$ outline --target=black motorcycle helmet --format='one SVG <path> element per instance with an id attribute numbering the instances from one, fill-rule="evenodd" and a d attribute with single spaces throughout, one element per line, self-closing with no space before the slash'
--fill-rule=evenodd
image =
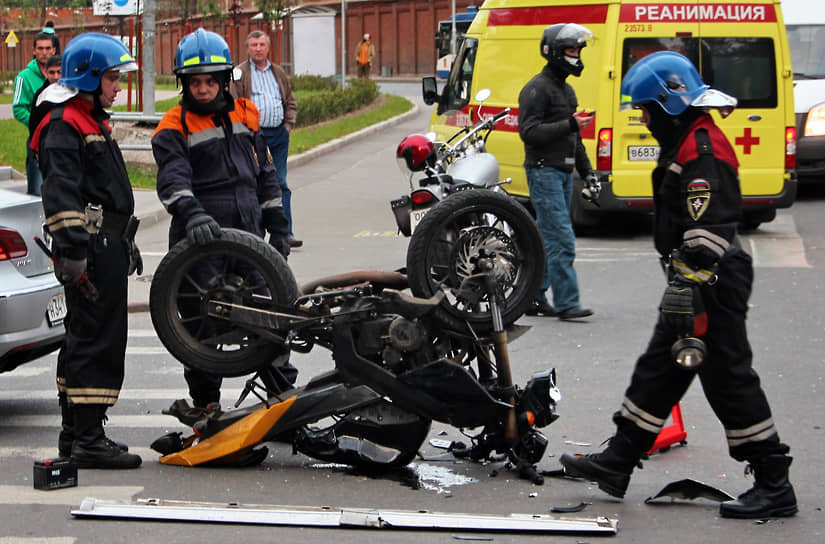
<path id="1" fill-rule="evenodd" d="M 564 50 L 570 48 L 584 48 L 593 37 L 593 33 L 588 29 L 580 25 L 572 23 L 560 23 L 549 26 L 544 30 L 541 40 L 541 55 L 551 64 L 561 69 L 564 73 L 579 76 L 585 66 L 580 58 L 572 57 L 565 55 Z"/>

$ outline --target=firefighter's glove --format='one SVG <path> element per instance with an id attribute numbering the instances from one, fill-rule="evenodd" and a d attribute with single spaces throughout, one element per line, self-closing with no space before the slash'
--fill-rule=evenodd
<path id="1" fill-rule="evenodd" d="M 195 213 L 189 217 L 186 223 L 186 234 L 190 243 L 194 245 L 204 245 L 210 243 L 215 239 L 221 237 L 222 233 L 219 223 L 209 215 L 205 213 Z"/>
<path id="2" fill-rule="evenodd" d="M 591 172 L 584 181 L 584 186 L 581 193 L 583 199 L 594 204 L 594 205 L 599 206 L 598 202 L 601 190 L 601 184 L 596 173 Z"/>
<path id="3" fill-rule="evenodd" d="M 666 287 L 659 309 L 664 325 L 679 336 L 693 336 L 697 302 L 700 296 L 697 286 L 680 282 L 673 282 Z"/>
<path id="4" fill-rule="evenodd" d="M 75 285 L 80 281 L 86 271 L 87 265 L 87 261 L 85 258 L 81 259 L 77 259 L 61 258 L 59 262 L 59 269 L 56 271 L 58 279 L 63 285 Z"/>
<path id="5" fill-rule="evenodd" d="M 137 272 L 137 275 L 141 275 L 143 271 L 143 263 L 139 248 L 133 239 L 126 242 L 129 255 L 129 266 L 127 275 L 131 275 Z"/>

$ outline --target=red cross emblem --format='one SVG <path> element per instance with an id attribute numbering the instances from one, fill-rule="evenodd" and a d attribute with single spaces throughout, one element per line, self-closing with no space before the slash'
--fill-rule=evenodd
<path id="1" fill-rule="evenodd" d="M 751 128 L 744 128 L 744 136 L 735 138 L 735 145 L 742 145 L 744 154 L 751 154 L 751 147 L 754 146 L 759 145 L 760 141 L 760 137 L 753 137 L 752 135 Z"/>

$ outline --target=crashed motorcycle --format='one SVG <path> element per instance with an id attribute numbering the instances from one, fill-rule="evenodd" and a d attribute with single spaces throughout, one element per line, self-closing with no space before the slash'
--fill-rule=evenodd
<path id="1" fill-rule="evenodd" d="M 299 288 L 285 260 L 261 238 L 238 230 L 224 229 L 221 237 L 205 245 L 193 246 L 183 239 L 167 253 L 156 270 L 150 289 L 150 314 L 158 336 L 170 353 L 186 366 L 225 377 L 250 376 L 234 408 L 224 411 L 216 404 L 196 409 L 179 399 L 166 412 L 191 428 L 193 433 L 171 432 L 151 444 L 162 455 L 160 463 L 176 465 L 240 465 L 260 462 L 267 454 L 258 444 L 270 441 L 290 443 L 294 451 L 321 460 L 375 470 L 404 466 L 414 459 L 434 420 L 462 429 L 470 444 L 453 444 L 453 454 L 475 460 L 506 459 L 522 476 L 540 484 L 542 478 L 534 468 L 544 454 L 547 440 L 538 429 L 554 422 L 559 395 L 553 369 L 534 374 L 523 388 L 513 384 L 506 342 L 524 331 L 525 327 L 504 327 L 498 307 L 503 300 L 493 256 L 479 254 L 475 272 L 462 279 L 459 296 L 474 299 L 481 295 L 489 301 L 490 332 L 482 334 L 447 328 L 434 315 L 445 295 L 439 291 L 427 299 L 410 295 L 408 278 L 399 271 L 357 271 L 316 280 Z M 278 369 L 288 360 L 290 352 L 305 352 L 318 348 L 330 350 L 335 366 L 299 387 L 290 386 Z M 258 403 L 238 408 L 249 395 L 257 397 Z"/>
<path id="2" fill-rule="evenodd" d="M 510 113 L 508 108 L 492 116 L 485 116 L 479 106 L 478 121 L 459 130 L 447 142 L 435 142 L 431 136 L 416 134 L 406 137 L 398 146 L 396 156 L 400 167 L 410 183 L 410 193 L 392 201 L 391 206 L 399 231 L 411 239 L 407 255 L 407 272 L 411 291 L 415 296 L 427 298 L 439 291 L 446 293 L 441 306 L 434 311 L 434 317 L 452 330 L 488 332 L 492 329 L 490 302 L 485 293 L 479 292 L 472 296 L 462 287 L 464 279 L 478 272 L 480 262 L 489 267 L 503 296 L 500 311 L 504 326 L 512 324 L 526 310 L 538 293 L 544 273 L 544 248 L 540 232 L 528 211 L 500 188 L 510 180 L 500 181 L 498 160 L 486 150 L 486 141 L 496 124 Z M 483 89 L 475 97 L 481 103 L 489 97 L 489 90 Z"/>

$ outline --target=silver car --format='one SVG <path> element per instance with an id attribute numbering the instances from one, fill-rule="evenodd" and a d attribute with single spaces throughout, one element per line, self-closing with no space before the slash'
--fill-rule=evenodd
<path id="1" fill-rule="evenodd" d="M 63 323 L 67 310 L 63 288 L 54 275 L 52 262 L 35 243 L 35 236 L 43 238 L 44 214 L 40 198 L 0 188 L 0 372 L 7 372 L 22 364 L 51 352 L 60 347 L 65 333 Z"/>

